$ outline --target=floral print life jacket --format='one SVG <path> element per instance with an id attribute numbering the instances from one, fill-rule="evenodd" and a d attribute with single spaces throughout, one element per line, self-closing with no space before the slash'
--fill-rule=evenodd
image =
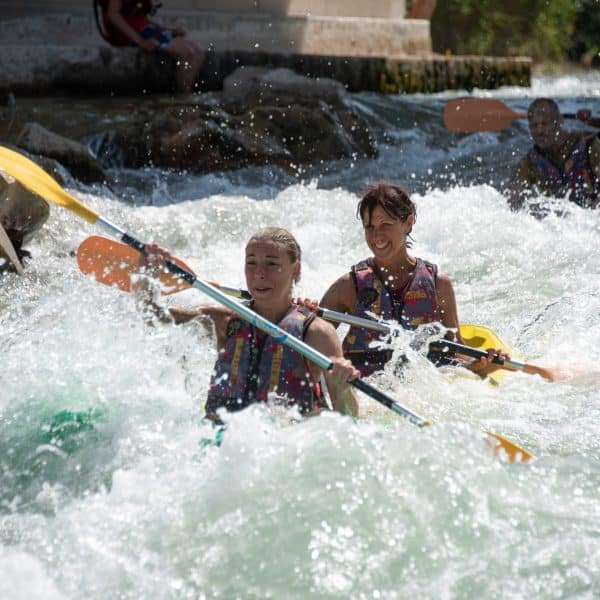
<path id="1" fill-rule="evenodd" d="M 397 301 L 382 278 L 371 257 L 353 266 L 350 270 L 355 283 L 357 302 L 353 315 L 372 320 L 374 314 L 387 321 L 396 320 L 404 329 L 413 330 L 422 324 L 439 321 L 436 288 L 437 266 L 418 258 L 413 275 L 403 291 L 401 302 Z M 371 343 L 385 341 L 385 335 L 365 328 L 351 326 L 343 342 L 344 356 L 352 361 L 355 367 L 360 370 L 362 377 L 384 368 L 385 363 L 390 360 L 392 353 L 389 349 L 370 348 Z"/>
<path id="2" fill-rule="evenodd" d="M 206 406 L 207 416 L 214 416 L 218 408 L 224 407 L 230 411 L 240 410 L 255 402 L 267 402 L 270 393 L 286 400 L 288 406 L 297 405 L 303 414 L 327 407 L 319 386 L 312 381 L 307 361 L 301 354 L 291 348 L 276 341 L 273 337 L 266 335 L 261 343 L 259 333 L 255 327 L 235 315 L 228 320 L 224 347 L 220 350 L 211 379 Z M 307 308 L 294 305 L 278 324 L 280 328 L 299 339 L 303 339 L 315 315 Z"/>
<path id="3" fill-rule="evenodd" d="M 570 192 L 570 200 L 585 208 L 594 208 L 600 200 L 600 180 L 592 173 L 589 163 L 589 147 L 596 136 L 581 134 L 571 153 L 560 168 L 547 159 L 534 147 L 529 150 L 528 157 L 537 170 L 541 189 L 553 195 L 561 197 Z"/>

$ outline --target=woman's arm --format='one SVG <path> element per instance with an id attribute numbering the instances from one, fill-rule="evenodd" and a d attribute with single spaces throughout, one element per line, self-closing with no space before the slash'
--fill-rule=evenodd
<path id="1" fill-rule="evenodd" d="M 442 323 L 446 328 L 454 330 L 453 339 L 462 344 L 464 343 L 460 333 L 455 295 L 451 281 L 447 275 L 439 273 L 437 277 L 436 286 L 437 299 L 440 315 L 440 319 Z"/>
<path id="2" fill-rule="evenodd" d="M 173 260 L 171 254 L 163 248 L 155 244 L 146 244 L 145 253 L 140 254 L 139 266 L 140 274 L 131 280 L 131 289 L 135 296 L 137 305 L 148 317 L 150 322 L 156 318 L 163 322 L 168 322 L 180 324 L 193 320 L 199 320 L 210 332 L 214 324 L 217 340 L 217 344 L 220 349 L 223 345 L 227 323 L 231 315 L 231 311 L 223 306 L 217 305 L 202 305 L 194 307 L 167 307 L 159 301 L 159 287 L 157 282 L 153 279 L 159 271 L 164 270 L 167 260 Z"/>
<path id="3" fill-rule="evenodd" d="M 439 273 L 436 287 L 440 311 L 441 321 L 444 326 L 455 331 L 453 336 L 458 343 L 465 344 L 460 332 L 460 325 L 457 312 L 457 308 L 455 296 L 452 284 L 447 275 Z M 469 359 L 465 356 L 465 367 L 483 378 L 502 367 L 491 361 L 496 355 L 504 359 L 510 359 L 510 356 L 502 350 L 489 348 L 487 357 L 473 360 L 467 363 Z"/>
<path id="4" fill-rule="evenodd" d="M 306 343 L 331 359 L 334 364 L 330 370 L 325 371 L 313 363 L 310 363 L 310 371 L 314 380 L 318 381 L 321 375 L 324 375 L 331 398 L 333 409 L 341 413 L 353 416 L 358 416 L 358 405 L 348 381 L 357 378 L 360 374 L 350 361 L 343 358 L 341 343 L 333 326 L 317 317 L 310 325 L 305 338 Z"/>
<path id="5" fill-rule="evenodd" d="M 231 315 L 231 311 L 223 306 L 213 305 L 203 305 L 192 307 L 167 307 L 158 300 L 159 289 L 148 275 L 132 278 L 131 289 L 135 296 L 136 305 L 146 317 L 149 324 L 153 324 L 157 319 L 164 323 L 182 324 L 193 320 L 202 324 L 209 333 L 215 332 L 217 340 L 217 348 L 221 348 L 224 343 L 227 323 Z"/>
<path id="6" fill-rule="evenodd" d="M 321 307 L 338 312 L 353 314 L 356 304 L 356 291 L 353 279 L 351 273 L 346 273 L 336 280 L 325 293 L 320 302 Z"/>

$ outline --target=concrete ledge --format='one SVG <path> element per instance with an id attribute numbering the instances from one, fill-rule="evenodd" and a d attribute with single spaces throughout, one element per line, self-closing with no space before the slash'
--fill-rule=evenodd
<path id="1" fill-rule="evenodd" d="M 240 66 L 284 67 L 311 77 L 328 77 L 340 81 L 351 91 L 371 91 L 385 93 L 439 92 L 448 89 L 492 89 L 504 85 L 530 86 L 531 60 L 526 58 L 501 58 L 472 56 L 450 57 L 435 55 L 397 59 L 378 57 L 327 56 L 304 54 L 225 51 L 209 53 L 209 58 L 200 76 L 202 90 L 220 90 L 224 78 Z M 143 92 L 163 93 L 172 91 L 174 84 L 174 69 L 171 60 L 156 54 L 148 54 L 133 48 L 119 49 L 108 46 L 51 46 L 9 45 L 0 47 L 0 91 L 34 95 L 40 93 L 121 94 L 137 94 Z"/>
<path id="2" fill-rule="evenodd" d="M 149 82 L 148 91 L 169 91 L 174 79 L 174 67 L 170 59 L 144 53 L 136 49 L 117 50 L 106 46 L 99 47 L 57 46 L 0 46 L 0 91 L 20 94 L 33 95 L 40 93 L 53 93 L 108 94 L 112 93 L 135 94 L 144 91 L 145 82 Z"/>
<path id="3" fill-rule="evenodd" d="M 216 90 L 221 84 L 220 77 L 226 76 L 241 65 L 275 68 L 288 68 L 300 74 L 315 78 L 326 77 L 341 81 L 351 92 L 368 91 L 383 93 L 433 93 L 451 89 L 494 89 L 504 85 L 531 86 L 531 58 L 502 58 L 478 56 L 447 57 L 442 55 L 434 55 L 393 59 L 380 57 L 371 57 L 267 54 L 253 53 L 228 52 L 218 53 L 213 57 L 214 67 L 210 72 L 220 74 L 215 79 L 205 80 L 205 85 Z"/>
<path id="4" fill-rule="evenodd" d="M 424 20 L 343 17 L 295 16 L 282 17 L 261 15 L 246 15 L 242 18 L 226 13 L 196 11 L 176 14 L 168 11 L 161 11 L 161 22 L 168 26 L 181 25 L 188 31 L 189 38 L 197 42 L 203 47 L 212 47 L 218 51 L 236 50 L 281 53 L 299 53 L 346 56 L 384 56 L 391 57 L 431 53 L 431 46 L 429 22 Z M 52 14 L 9 20 L 0 20 L 0 40 L 3 45 L 43 45 L 86 46 L 107 45 L 98 32 L 90 9 L 89 14 Z"/>
<path id="5" fill-rule="evenodd" d="M 406 16 L 406 4 L 405 0 L 346 0 L 226 0 L 169 0 L 165 7 L 159 11 L 159 17 L 168 10 L 178 14 L 191 11 L 222 12 L 233 14 L 236 18 L 252 15 L 288 16 L 292 15 L 339 16 L 390 18 L 402 18 Z M 2 0 L 2 11 L 0 19 L 44 15 L 52 13 L 89 14 L 92 2 L 84 0 Z"/>

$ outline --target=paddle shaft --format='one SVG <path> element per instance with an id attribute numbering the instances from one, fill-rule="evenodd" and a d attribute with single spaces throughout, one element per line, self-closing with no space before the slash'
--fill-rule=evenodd
<path id="1" fill-rule="evenodd" d="M 319 308 L 317 314 L 327 320 L 337 322 L 341 322 L 360 327 L 367 328 L 387 334 L 392 334 L 399 329 L 382 322 L 374 321 L 338 312 L 323 308 Z M 566 378 L 555 370 L 526 363 L 512 359 L 503 359 L 496 355 L 492 357 L 492 362 L 510 370 L 519 371 L 533 375 L 539 375 L 551 381 L 557 381 Z M 475 348 L 448 340 L 443 339 L 432 342 L 431 345 L 442 349 L 447 348 L 464 355 L 476 358 L 483 358 L 489 356 L 486 351 Z"/>
<path id="2" fill-rule="evenodd" d="M 476 358 L 486 358 L 489 354 L 485 351 L 448 340 L 439 340 L 431 343 L 431 345 L 442 350 L 448 349 L 453 350 L 459 353 Z M 523 370 L 526 365 L 522 362 L 510 359 L 503 359 L 496 355 L 491 358 L 493 363 L 516 370 Z"/>
<path id="3" fill-rule="evenodd" d="M 354 326 L 368 328 L 383 333 L 390 334 L 394 332 L 395 328 L 385 323 L 370 320 L 341 313 L 327 309 L 319 308 L 317 314 L 327 320 L 346 323 Z M 462 354 L 476 358 L 488 357 L 487 352 L 461 344 L 447 340 L 439 340 L 431 343 L 433 346 L 454 350 Z M 504 360 L 495 355 L 491 361 L 497 364 L 509 367 L 516 370 L 524 370 L 525 363 L 510 359 Z"/>

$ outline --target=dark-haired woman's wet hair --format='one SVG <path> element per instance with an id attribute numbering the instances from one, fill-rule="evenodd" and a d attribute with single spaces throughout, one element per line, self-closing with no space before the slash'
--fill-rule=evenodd
<path id="1" fill-rule="evenodd" d="M 410 198 L 410 194 L 406 189 L 399 185 L 386 182 L 379 182 L 368 186 L 366 190 L 363 194 L 357 208 L 357 216 L 364 224 L 370 222 L 373 210 L 379 206 L 390 216 L 404 222 L 412 213 L 416 222 L 416 207 Z"/>

